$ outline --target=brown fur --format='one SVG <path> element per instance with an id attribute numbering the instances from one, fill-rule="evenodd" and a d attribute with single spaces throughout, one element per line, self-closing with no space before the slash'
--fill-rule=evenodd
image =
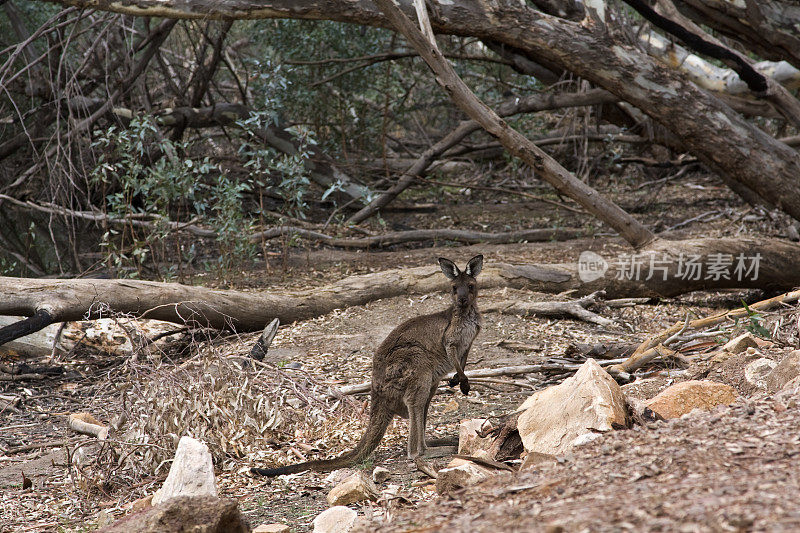
<path id="1" fill-rule="evenodd" d="M 312 461 L 270 469 L 251 468 L 252 473 L 271 476 L 300 472 L 305 470 L 328 471 L 358 463 L 367 458 L 378 445 L 394 415 L 409 419 L 408 458 L 419 459 L 426 452 L 425 429 L 430 402 L 442 378 L 454 369 L 456 374 L 450 382 L 451 387 L 457 384 L 466 395 L 469 391 L 469 382 L 463 371 L 470 348 L 481 327 L 481 318 L 476 306 L 477 286 L 475 278 L 481 270 L 483 257 L 479 255 L 471 259 L 463 273 L 448 259 L 438 259 L 442 270 L 451 281 L 453 301 L 451 307 L 443 311 L 410 319 L 393 330 L 377 349 L 373 359 L 370 418 L 365 432 L 355 449 L 334 459 Z"/>

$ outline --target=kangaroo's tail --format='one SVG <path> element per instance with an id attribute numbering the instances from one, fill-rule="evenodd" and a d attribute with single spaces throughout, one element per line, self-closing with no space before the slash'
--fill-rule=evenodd
<path id="1" fill-rule="evenodd" d="M 272 477 L 280 475 L 296 473 L 308 470 L 324 472 L 334 470 L 355 464 L 365 460 L 376 449 L 394 415 L 385 408 L 378 408 L 371 412 L 366 431 L 354 449 L 336 458 L 325 460 L 316 460 L 274 468 L 251 468 L 250 471 L 255 474 Z"/>

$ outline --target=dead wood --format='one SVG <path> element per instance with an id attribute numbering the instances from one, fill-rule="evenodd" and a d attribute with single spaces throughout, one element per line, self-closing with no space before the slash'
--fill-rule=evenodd
<path id="1" fill-rule="evenodd" d="M 331 247 L 364 249 L 384 247 L 414 242 L 437 241 L 450 241 L 471 244 L 484 243 L 505 244 L 519 242 L 544 242 L 568 240 L 588 236 L 588 232 L 581 228 L 537 228 L 507 232 L 492 233 L 452 229 L 430 229 L 393 232 L 365 237 L 351 238 L 333 236 L 305 227 L 290 225 L 280 225 L 250 234 L 250 240 L 258 243 L 276 238 L 297 236 L 308 241 L 319 242 Z M 66 209 L 52 204 L 38 204 L 31 201 L 21 201 L 7 195 L 0 194 L 0 201 L 6 201 L 22 208 L 52 214 L 57 214 L 77 218 L 94 222 L 151 229 L 166 228 L 174 232 L 183 232 L 204 238 L 217 238 L 218 234 L 213 229 L 200 225 L 196 219 L 186 222 L 176 222 L 155 215 L 144 218 L 138 215 L 119 217 L 113 217 L 98 211 L 79 211 Z"/>
<path id="2" fill-rule="evenodd" d="M 48 280 L 0 277 L 0 315 L 33 317 L 0 329 L 0 345 L 54 322 L 92 319 L 119 313 L 195 326 L 242 331 L 258 331 L 275 318 L 285 324 L 322 315 L 337 309 L 360 305 L 379 299 L 411 294 L 426 294 L 448 290 L 446 280 L 434 267 L 425 266 L 353 276 L 332 284 L 303 291 L 278 293 L 223 290 L 152 281 L 83 279 Z M 551 293 L 575 292 L 578 296 L 604 290 L 609 297 L 667 297 L 697 290 L 714 290 L 734 288 L 790 289 L 800 285 L 800 271 L 796 267 L 796 259 L 800 254 L 800 246 L 781 239 L 697 239 L 682 241 L 656 241 L 648 249 L 629 257 L 605 261 L 609 271 L 590 281 L 582 281 L 577 264 L 558 264 L 554 265 L 489 263 L 483 270 L 482 288 L 506 287 Z M 701 259 L 727 257 L 733 262 L 739 257 L 759 257 L 757 273 L 751 271 L 748 276 L 736 276 L 733 263 L 726 274 L 707 276 L 705 270 L 698 276 L 682 276 L 680 258 L 695 257 Z M 653 275 L 648 277 L 648 268 L 651 264 L 659 268 Z"/>
<path id="3" fill-rule="evenodd" d="M 49 441 L 25 445 L 6 449 L 0 448 L 1 451 L 6 455 L 12 455 L 23 452 L 42 449 L 65 446 L 70 442 L 67 440 L 57 440 L 55 441 Z"/>
<path id="4" fill-rule="evenodd" d="M 549 372 L 570 372 L 578 368 L 580 364 L 562 363 L 544 363 L 540 364 L 511 366 L 496 368 L 477 369 L 465 371 L 465 375 L 469 378 L 481 378 L 514 375 Z M 371 381 L 358 384 L 341 387 L 331 393 L 331 397 L 339 394 L 348 395 L 370 392 Z M 452 372 L 441 379 L 444 384 L 456 375 Z"/>
<path id="5" fill-rule="evenodd" d="M 280 323 L 279 319 L 276 318 L 267 325 L 252 348 L 249 356 L 259 361 L 263 361 L 264 357 L 267 355 L 269 347 L 277 333 Z"/>
<path id="6" fill-rule="evenodd" d="M 397 5 L 390 0 L 375 0 L 375 3 L 397 31 L 402 34 L 422 57 L 434 73 L 438 84 L 442 86 L 456 105 L 490 134 L 498 139 L 509 152 L 537 171 L 538 175 L 561 193 L 573 199 L 590 213 L 616 230 L 635 249 L 654 241 L 655 237 L 649 230 L 621 208 L 574 176 L 523 135 L 511 127 L 471 91 L 440 52 L 432 34 L 427 39 Z M 420 9 L 426 12 L 424 6 Z"/>
<path id="7" fill-rule="evenodd" d="M 518 459 L 524 449 L 522 441 L 517 428 L 518 419 L 522 411 L 510 413 L 501 417 L 498 424 L 479 433 L 480 437 L 492 436 L 494 439 L 488 450 L 489 456 L 494 458 L 498 461 L 513 459 Z"/>
<path id="8" fill-rule="evenodd" d="M 87 413 L 78 413 L 74 414 L 70 414 L 68 419 L 70 428 L 79 433 L 90 435 L 95 437 L 99 440 L 106 440 L 109 433 L 109 428 L 103 425 L 91 415 Z"/>
<path id="9" fill-rule="evenodd" d="M 667 0 L 661 2 L 662 7 L 672 7 L 667 10 L 669 17 L 659 13 L 642 0 L 623 0 L 646 19 L 658 27 L 677 37 L 694 50 L 702 54 L 719 60 L 732 68 L 747 85 L 752 93 L 772 103 L 782 115 L 796 126 L 800 125 L 800 102 L 775 80 L 759 72 L 754 66 L 750 58 L 726 46 L 720 41 L 712 37 L 685 17 Z"/>
<path id="10" fill-rule="evenodd" d="M 33 381 L 42 380 L 47 378 L 47 376 L 42 374 L 34 374 L 28 373 L 26 374 L 0 374 L 0 381 Z"/>
<path id="11" fill-rule="evenodd" d="M 616 359 L 629 356 L 638 348 L 638 344 L 626 343 L 597 343 L 592 345 L 579 343 L 571 344 L 565 349 L 564 355 L 568 357 L 573 357 L 583 359 L 593 358 L 594 359 Z"/>
<path id="12" fill-rule="evenodd" d="M 743 307 L 690 321 L 686 320 L 678 322 L 660 333 L 645 340 L 626 361 L 608 368 L 609 373 L 616 374 L 629 373 L 645 365 L 659 355 L 666 356 L 674 355 L 673 351 L 666 348 L 664 344 L 669 344 L 671 339 L 677 338 L 677 334 L 689 330 L 712 326 L 726 321 L 735 320 L 747 317 L 750 312 L 765 311 L 785 304 L 797 302 L 800 298 L 800 291 L 792 291 L 772 298 L 755 303 L 749 306 L 749 310 Z"/>
<path id="13" fill-rule="evenodd" d="M 508 195 L 517 196 L 534 200 L 556 206 L 562 209 L 581 214 L 586 214 L 581 210 L 560 202 L 521 191 L 496 187 L 482 186 L 466 183 L 445 182 L 440 180 L 434 180 L 418 177 L 417 180 L 439 186 L 445 186 L 456 187 L 464 189 L 479 190 L 497 192 Z"/>
<path id="14" fill-rule="evenodd" d="M 454 454 L 453 457 L 456 458 L 467 460 L 479 465 L 494 469 L 510 471 L 515 471 L 511 467 L 501 462 L 489 459 L 474 456 L 470 455 Z"/>
<path id="15" fill-rule="evenodd" d="M 569 240 L 586 236 L 587 230 L 580 228 L 538 228 L 508 232 L 492 233 L 452 229 L 429 229 L 392 232 L 373 236 L 357 238 L 338 238 L 308 229 L 291 226 L 274 227 L 254 234 L 251 238 L 255 241 L 274 238 L 284 235 L 290 236 L 295 235 L 305 239 L 323 243 L 329 246 L 345 248 L 377 248 L 413 242 L 438 241 L 450 241 L 471 244 L 485 243 L 502 244 L 521 242 L 544 242 Z"/>
<path id="16" fill-rule="evenodd" d="M 508 300 L 494 303 L 484 307 L 483 312 L 495 312 L 525 316 L 535 315 L 542 316 L 552 316 L 561 317 L 566 316 L 603 326 L 615 325 L 614 321 L 603 317 L 586 309 L 590 305 L 597 303 L 596 292 L 577 300 L 567 301 L 526 302 L 517 300 Z"/>
<path id="17" fill-rule="evenodd" d="M 348 219 L 349 224 L 358 224 L 385 207 L 418 178 L 424 175 L 426 171 L 436 159 L 472 133 L 481 129 L 481 125 L 475 120 L 467 120 L 462 122 L 451 132 L 425 151 L 416 161 L 406 167 L 404 173 L 390 189 L 376 198 L 368 205 Z M 603 90 L 596 90 L 583 93 L 554 95 L 530 95 L 521 99 L 516 97 L 500 105 L 497 111 L 499 116 L 510 116 L 521 113 L 527 113 L 561 107 L 567 107 L 587 105 L 593 105 L 614 100 L 613 96 Z"/>

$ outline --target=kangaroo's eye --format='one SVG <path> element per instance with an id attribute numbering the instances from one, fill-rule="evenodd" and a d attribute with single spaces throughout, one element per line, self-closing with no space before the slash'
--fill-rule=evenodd
<path id="1" fill-rule="evenodd" d="M 474 292 L 475 289 L 475 285 L 469 285 L 469 288 L 470 292 Z"/>

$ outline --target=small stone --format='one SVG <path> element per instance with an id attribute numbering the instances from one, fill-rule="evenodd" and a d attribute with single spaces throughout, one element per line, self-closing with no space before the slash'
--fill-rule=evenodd
<path id="1" fill-rule="evenodd" d="M 711 381 L 691 380 L 673 385 L 663 391 L 654 398 L 644 403 L 656 414 L 665 419 L 677 418 L 696 409 L 707 411 L 719 405 L 729 405 L 737 399 L 737 392 L 729 385 Z"/>
<path id="2" fill-rule="evenodd" d="M 114 520 L 112 516 L 106 510 L 102 510 L 97 513 L 95 520 L 95 524 L 98 528 L 102 528 L 111 524 Z"/>
<path id="3" fill-rule="evenodd" d="M 130 512 L 134 513 L 152 507 L 152 502 L 153 496 L 152 494 L 136 500 L 130 504 Z"/>
<path id="4" fill-rule="evenodd" d="M 761 389 L 766 389 L 767 387 L 766 378 L 777 365 L 776 362 L 766 358 L 761 357 L 748 363 L 744 370 L 744 376 L 746 381 L 755 387 Z"/>
<path id="5" fill-rule="evenodd" d="M 787 384 L 800 375 L 800 350 L 795 350 L 786 355 L 765 378 L 766 388 L 771 392 L 776 392 L 784 388 Z"/>
<path id="6" fill-rule="evenodd" d="M 262 524 L 253 529 L 251 533 L 287 533 L 290 531 L 290 527 L 288 525 L 279 523 L 271 523 L 269 524 Z"/>
<path id="7" fill-rule="evenodd" d="M 800 232 L 796 226 L 796 225 L 792 224 L 787 227 L 787 238 L 792 241 L 800 241 Z"/>
<path id="8" fill-rule="evenodd" d="M 445 468 L 438 471 L 438 476 L 436 482 L 436 491 L 440 494 L 444 494 L 479 482 L 495 474 L 495 472 L 489 469 L 463 459 L 456 458 Z"/>
<path id="9" fill-rule="evenodd" d="M 391 476 L 391 472 L 387 469 L 383 467 L 379 466 L 374 469 L 372 474 L 372 478 L 375 483 L 382 483 L 388 480 Z"/>
<path id="10" fill-rule="evenodd" d="M 477 435 L 484 427 L 487 422 L 487 419 L 467 419 L 461 421 L 459 425 L 459 435 L 458 454 L 463 455 L 473 455 L 477 450 L 490 448 L 494 439 L 490 437 L 482 438 Z"/>
<path id="11" fill-rule="evenodd" d="M 749 347 L 758 348 L 758 344 L 754 336 L 748 332 L 734 338 L 727 342 L 722 348 L 722 350 L 731 354 L 737 354 L 746 351 Z"/>
<path id="12" fill-rule="evenodd" d="M 332 485 L 335 485 L 340 483 L 355 473 L 354 469 L 341 469 L 335 470 L 329 473 L 324 480 L 324 483 Z"/>
<path id="13" fill-rule="evenodd" d="M 523 470 L 545 464 L 557 464 L 557 460 L 556 456 L 548 454 L 536 452 L 529 452 L 526 456 L 520 466 L 520 470 Z"/>
<path id="14" fill-rule="evenodd" d="M 334 506 L 319 514 L 313 521 L 313 533 L 348 533 L 353 527 L 356 521 L 358 515 L 355 511 L 345 506 Z"/>
<path id="15" fill-rule="evenodd" d="M 163 485 L 152 498 L 152 505 L 154 506 L 179 496 L 217 496 L 212 458 L 207 446 L 203 443 L 191 437 L 185 436 L 180 439 L 171 468 Z"/>
<path id="16" fill-rule="evenodd" d="M 357 472 L 332 489 L 327 496 L 328 503 L 332 506 L 341 506 L 365 500 L 378 500 L 379 492 L 372 481 L 361 472 Z"/>

